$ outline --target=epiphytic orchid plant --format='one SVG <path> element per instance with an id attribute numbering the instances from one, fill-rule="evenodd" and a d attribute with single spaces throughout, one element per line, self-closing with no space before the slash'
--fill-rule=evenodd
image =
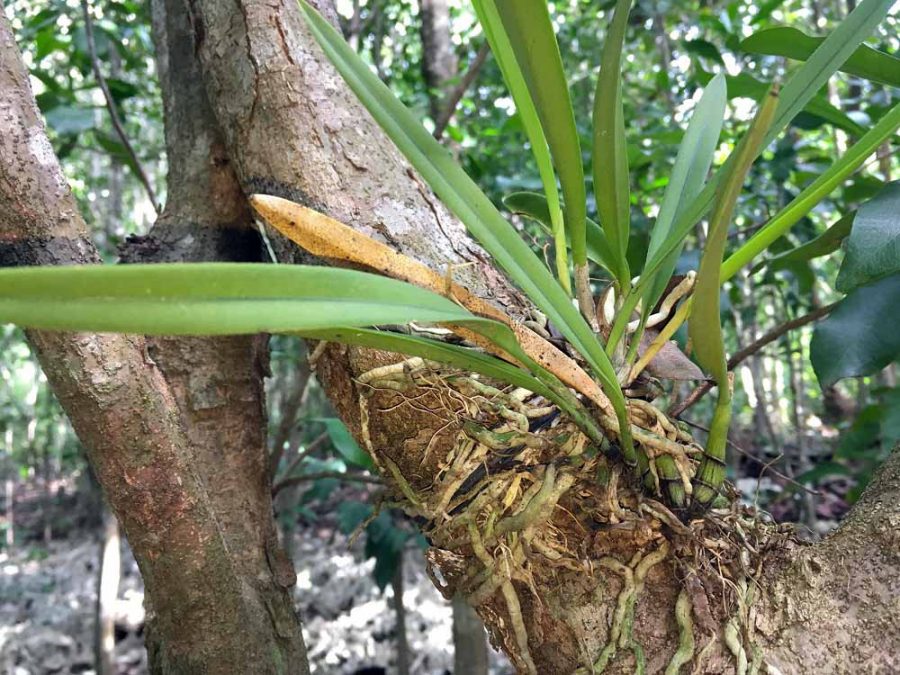
<path id="1" fill-rule="evenodd" d="M 742 267 L 758 260 L 768 247 L 862 164 L 900 125 L 900 106 L 893 107 L 837 161 L 743 245 L 725 259 L 727 233 L 747 172 L 760 153 L 814 98 L 832 74 L 853 61 L 860 44 L 888 12 L 893 0 L 864 0 L 830 36 L 790 55 L 805 61 L 782 85 L 761 92 L 757 114 L 728 159 L 709 176 L 726 110 L 726 76 L 712 77 L 693 111 L 652 230 L 645 264 L 636 277 L 628 262 L 630 192 L 623 113 L 621 59 L 631 0 L 617 0 L 602 53 L 593 114 L 592 172 L 599 224 L 588 218 L 582 154 L 566 78 L 545 0 L 474 0 L 474 8 L 522 119 L 540 174 L 544 194 L 516 193 L 505 201 L 511 211 L 533 218 L 546 228 L 555 247 L 554 268 L 551 272 L 488 198 L 325 20 L 302 0 L 300 8 L 315 39 L 366 108 L 428 184 L 568 344 L 571 355 L 551 342 L 545 326 L 520 324 L 446 277 L 320 213 L 276 197 L 255 194 L 250 203 L 268 223 L 314 255 L 360 265 L 376 274 L 320 267 L 223 264 L 141 265 L 55 269 L 34 268 L 0 271 L 0 320 L 41 329 L 116 331 L 172 335 L 280 332 L 383 349 L 446 364 L 543 396 L 574 422 L 597 451 L 620 457 L 651 490 L 679 509 L 703 510 L 713 502 L 725 477 L 725 448 L 732 400 L 719 309 L 720 287 Z M 700 462 L 691 458 L 697 448 L 689 435 L 649 402 L 629 395 L 645 370 L 686 320 L 697 363 L 718 386 L 718 401 Z M 708 234 L 698 270 L 672 284 L 674 268 L 690 231 L 708 216 Z M 410 322 L 439 324 L 462 340 L 453 342 L 373 328 Z M 591 286 L 591 265 L 602 267 L 613 282 L 604 290 Z M 875 60 L 893 58 L 875 51 Z"/>

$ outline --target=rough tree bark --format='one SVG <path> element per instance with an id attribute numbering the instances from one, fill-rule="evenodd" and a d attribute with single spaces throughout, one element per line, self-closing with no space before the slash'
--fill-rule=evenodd
<path id="1" fill-rule="evenodd" d="M 512 585 L 474 598 L 495 642 L 506 650 L 521 671 L 565 674 L 593 660 L 615 642 L 609 670 L 630 673 L 639 652 L 645 655 L 647 673 L 665 670 L 679 645 L 686 649 L 685 625 L 692 624 L 696 645 L 692 655 L 696 667 L 705 672 L 742 672 L 759 647 L 768 663 L 784 672 L 821 672 L 826 659 L 834 672 L 857 672 L 860 663 L 889 670 L 900 650 L 900 632 L 890 619 L 900 589 L 891 583 L 900 562 L 892 532 L 900 513 L 891 495 L 899 489 L 900 458 L 894 456 L 858 508 L 839 532 L 818 546 L 801 546 L 782 534 L 734 517 L 704 527 L 686 528 L 669 519 L 645 515 L 624 478 L 616 505 L 607 511 L 597 505 L 610 502 L 612 492 L 579 475 L 542 526 L 578 554 L 555 566 L 551 550 L 545 557 L 532 550 Z M 305 30 L 293 1 L 239 0 L 239 12 L 210 0 L 191 0 L 191 10 L 208 92 L 245 191 L 285 196 L 325 212 L 441 271 L 463 260 L 476 263 L 459 274 L 463 283 L 518 318 L 528 307 L 500 277 L 393 148 L 345 88 Z M 415 412 L 393 393 L 373 395 L 354 378 L 400 357 L 359 349 L 330 346 L 316 363 L 318 375 L 353 433 L 419 502 L 430 498 L 434 477 L 454 449 L 459 429 L 434 415 Z M 480 563 L 469 541 L 445 542 L 447 549 L 432 549 L 432 561 L 452 594 L 454 581 Z M 706 536 L 716 540 L 726 579 L 691 555 Z M 276 237 L 282 260 L 297 260 L 297 250 Z M 424 408 L 439 409 L 440 403 L 417 390 Z M 512 605 L 518 605 L 525 625 L 510 621 Z M 755 599 L 735 590 L 743 576 Z M 632 618 L 626 626 L 617 617 L 617 610 Z M 538 477 L 549 465 L 531 466 Z"/>
<path id="2" fill-rule="evenodd" d="M 147 640 L 152 673 L 308 672 L 300 627 L 292 606 L 293 569 L 274 537 L 265 449 L 262 380 L 265 368 L 265 343 L 257 339 L 193 340 L 146 340 L 138 336 L 86 335 L 31 331 L 27 335 L 54 390 L 85 447 L 110 504 L 123 525 L 145 581 L 148 610 Z M 201 89 L 192 86 L 190 76 L 196 72 L 184 7 L 174 2 L 179 14 L 158 23 L 171 169 L 169 205 L 151 237 L 132 247 L 133 259 L 231 259 L 258 256 L 255 238 L 247 235 L 250 220 Z M 0 265 L 95 264 L 100 260 L 49 144 L 7 21 L 0 19 Z"/>

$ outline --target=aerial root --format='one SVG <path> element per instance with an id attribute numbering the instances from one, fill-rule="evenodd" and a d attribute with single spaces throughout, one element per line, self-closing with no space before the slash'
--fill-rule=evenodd
<path id="1" fill-rule="evenodd" d="M 378 367 L 360 375 L 356 380 L 361 389 L 360 400 L 361 420 L 367 422 L 371 414 L 365 402 L 366 397 L 380 391 L 403 394 L 414 388 L 436 392 L 449 416 L 448 423 L 454 419 L 464 425 L 466 435 L 492 450 L 507 450 L 523 445 L 533 450 L 550 451 L 565 445 L 562 438 L 550 434 L 529 432 L 530 421 L 551 414 L 556 409 L 545 400 L 526 391 L 499 388 L 479 378 L 415 356 L 398 363 Z M 687 495 L 691 494 L 697 458 L 703 451 L 681 427 L 649 402 L 631 398 L 628 408 L 632 436 L 647 457 L 653 492 L 663 499 L 663 484 L 676 478 Z M 619 437 L 619 421 L 609 413 L 598 412 L 596 420 L 610 439 Z M 505 430 L 490 429 L 473 421 L 486 413 L 506 422 Z M 576 432 L 573 436 L 576 441 L 567 455 L 577 457 L 592 445 L 584 435 Z M 432 414 L 437 412 L 416 404 L 415 397 L 406 397 L 399 405 L 408 405 L 420 411 Z M 373 456 L 367 425 L 363 424 L 363 441 Z M 656 467 L 660 457 L 672 458 L 665 472 Z M 448 485 L 444 485 L 445 493 L 441 509 L 447 508 Z M 601 443 L 601 450 L 606 452 L 606 445 Z M 572 428 L 572 424 L 566 419 L 566 426 Z"/>
<path id="2" fill-rule="evenodd" d="M 529 647 L 529 626 L 539 631 L 541 620 L 526 624 L 521 605 L 533 594 L 535 612 L 543 612 L 536 585 L 566 570 L 594 575 L 596 565 L 611 571 L 622 580 L 605 645 L 581 673 L 601 673 L 620 652 L 633 652 L 638 674 L 645 670 L 644 650 L 634 636 L 636 610 L 649 572 L 671 554 L 667 539 L 651 550 L 645 538 L 636 547 L 643 551 L 626 562 L 610 555 L 598 559 L 569 543 L 575 529 L 589 530 L 597 524 L 642 521 L 660 527 L 677 542 L 679 560 L 689 548 L 696 564 L 707 573 L 727 566 L 723 582 L 733 586 L 734 571 L 753 576 L 743 560 L 722 560 L 723 545 L 745 549 L 756 558 L 757 532 L 736 513 L 724 516 L 729 526 L 744 523 L 748 528 L 726 527 L 733 535 L 725 542 L 713 525 L 684 524 L 661 499 L 649 499 L 634 492 L 634 479 L 613 454 L 604 454 L 618 435 L 617 421 L 599 412 L 597 420 L 612 443 L 593 441 L 545 399 L 523 389 L 508 388 L 420 359 L 377 368 L 358 377 L 361 441 L 376 463 L 391 479 L 391 484 L 407 512 L 425 519 L 423 530 L 434 547 L 462 561 L 448 578 L 448 592 L 461 593 L 485 616 L 494 616 L 493 637 L 502 641 L 524 671 L 537 672 Z M 431 407 L 427 412 L 442 417 L 448 429 L 458 424 L 459 430 L 448 452 L 444 440 L 433 443 L 447 453 L 432 459 L 431 485 L 424 485 L 418 471 L 413 482 L 407 461 L 393 460 L 373 447 L 370 417 L 404 406 Z M 688 491 L 700 448 L 682 428 L 646 401 L 631 401 L 628 410 L 634 438 L 648 459 L 648 471 L 667 487 L 674 480 Z M 744 584 L 738 595 L 738 611 L 726 626 L 724 639 L 741 675 L 756 672 L 763 660 L 750 633 L 753 589 Z M 703 627 L 702 614 L 692 609 L 697 600 L 682 590 L 674 607 L 680 637 L 666 673 L 678 673 L 693 659 L 705 659 L 708 645 L 696 656 L 694 617 Z M 565 497 L 577 485 L 576 500 L 583 500 L 588 511 L 577 511 Z M 668 467 L 655 465 L 661 457 L 671 458 Z M 596 486 L 598 471 L 606 478 Z"/>
<path id="3" fill-rule="evenodd" d="M 635 617 L 635 609 L 647 576 L 651 569 L 664 560 L 669 555 L 669 543 L 664 539 L 657 549 L 644 556 L 639 553 L 627 565 L 609 555 L 598 560 L 599 565 L 620 575 L 623 581 L 623 586 L 618 595 L 609 634 L 609 639 L 592 665 L 590 670 L 580 669 L 576 672 L 581 675 L 602 673 L 619 649 L 631 649 L 635 656 L 637 672 L 644 673 L 644 652 L 642 646 L 633 638 L 633 628 Z"/>
<path id="4" fill-rule="evenodd" d="M 689 663 L 694 653 L 695 645 L 692 616 L 692 604 L 688 592 L 683 588 L 678 595 L 675 607 L 675 615 L 679 630 L 679 645 L 665 671 L 666 675 L 678 675 L 682 666 Z"/>

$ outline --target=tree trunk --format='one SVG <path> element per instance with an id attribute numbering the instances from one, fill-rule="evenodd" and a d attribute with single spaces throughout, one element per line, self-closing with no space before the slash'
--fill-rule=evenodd
<path id="1" fill-rule="evenodd" d="M 97 675 L 116 675 L 114 655 L 115 645 L 115 603 L 117 598 L 121 575 L 120 542 L 118 522 L 110 510 L 104 506 L 103 513 L 102 535 L 100 546 L 100 561 L 97 578 L 96 622 L 95 627 L 95 663 Z"/>
<path id="2" fill-rule="evenodd" d="M 485 621 L 495 645 L 504 648 L 520 672 L 565 673 L 605 659 L 613 672 L 633 671 L 636 660 L 645 662 L 647 672 L 677 671 L 679 662 L 692 662 L 704 672 L 743 672 L 742 659 L 753 661 L 756 648 L 783 672 L 821 672 L 816 666 L 826 655 L 845 673 L 860 656 L 874 666 L 889 667 L 900 646 L 900 631 L 887 620 L 898 591 L 876 598 L 871 592 L 898 571 L 897 547 L 887 540 L 897 503 L 875 496 L 898 488 L 896 457 L 871 488 L 871 501 L 881 504 L 877 513 L 860 508 L 856 522 L 820 545 L 808 547 L 738 511 L 711 515 L 686 527 L 659 511 L 648 515 L 628 480 L 598 486 L 595 463 L 579 471 L 533 456 L 516 475 L 503 474 L 487 487 L 519 508 L 535 494 L 533 487 L 554 481 L 557 508 L 544 508 L 521 534 L 511 529 L 500 541 L 484 539 L 484 518 L 491 519 L 489 498 L 471 522 L 475 530 L 455 519 L 438 528 L 448 508 L 472 508 L 461 485 L 483 489 L 476 476 L 485 454 L 461 469 L 456 484 L 441 472 L 469 441 L 451 421 L 464 410 L 451 409 L 440 419 L 448 398 L 411 379 L 408 394 L 368 388 L 357 379 L 375 367 L 400 361 L 401 356 L 330 345 L 317 363 L 317 373 L 346 424 L 387 473 L 399 500 L 407 497 L 406 510 L 421 519 L 432 544 L 429 561 L 444 594 L 465 593 Z M 460 281 L 518 318 L 528 308 L 418 179 L 351 95 L 312 41 L 292 1 L 240 0 L 238 13 L 212 0 L 192 0 L 191 9 L 208 93 L 245 191 L 285 196 L 331 215 L 442 272 L 462 260 L 476 263 L 458 274 Z M 859 554 L 868 546 L 862 602 L 852 596 L 841 554 Z M 285 262 L 305 257 L 275 233 L 276 252 Z M 879 540 L 860 534 L 869 527 L 883 533 Z M 800 640 L 811 640 L 816 649 L 801 649 Z"/>
<path id="3" fill-rule="evenodd" d="M 446 99 L 448 83 L 457 76 L 458 63 L 452 39 L 449 0 L 419 0 L 420 30 L 422 45 L 422 71 L 429 94 L 430 112 L 432 120 L 437 121 L 442 117 L 447 104 Z"/>
<path id="4" fill-rule="evenodd" d="M 211 340 L 145 340 L 138 336 L 76 334 L 28 331 L 28 337 L 53 388 L 79 436 L 111 507 L 120 519 L 142 573 L 147 591 L 149 660 L 152 673 L 307 673 L 308 669 L 300 628 L 292 606 L 293 570 L 275 537 L 265 451 L 262 377 L 265 371 L 265 342 L 255 338 Z M 245 259 L 259 248 L 247 234 L 249 218 L 202 93 L 190 80 L 196 74 L 186 12 L 173 2 L 174 15 L 165 17 L 157 6 L 155 26 L 166 33 L 156 39 L 170 51 L 161 50 L 171 168 L 169 209 L 134 259 Z M 0 20 L 0 265 L 97 263 L 99 258 L 49 144 L 6 18 Z"/>
<path id="5" fill-rule="evenodd" d="M 476 613 L 463 597 L 455 595 L 452 601 L 453 623 L 454 661 L 454 675 L 488 675 L 488 659 L 486 633 L 483 624 Z"/>

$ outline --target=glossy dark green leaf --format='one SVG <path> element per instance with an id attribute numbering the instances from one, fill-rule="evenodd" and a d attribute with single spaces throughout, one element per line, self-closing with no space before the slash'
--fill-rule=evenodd
<path id="1" fill-rule="evenodd" d="M 717 63 L 724 65 L 724 62 L 718 48 L 712 43 L 706 40 L 700 39 L 686 40 L 682 43 L 686 51 L 692 54 L 715 61 Z"/>
<path id="2" fill-rule="evenodd" d="M 822 43 L 825 38 L 810 36 L 795 28 L 784 26 L 764 29 L 743 40 L 740 46 L 742 50 L 752 53 L 767 55 L 782 56 L 801 61 L 806 61 Z M 866 45 L 860 45 L 840 67 L 841 71 L 875 82 L 900 88 L 900 59 L 884 52 L 879 51 Z"/>
<path id="3" fill-rule="evenodd" d="M 900 331 L 895 320 L 900 302 L 900 273 L 867 285 L 856 288 L 815 329 L 810 347 L 812 365 L 822 386 L 828 386 L 843 378 L 874 374 L 900 357 Z"/>
<path id="4" fill-rule="evenodd" d="M 371 471 L 376 471 L 375 464 L 369 456 L 356 442 L 343 422 L 337 418 L 321 418 L 314 420 L 324 423 L 327 432 L 333 446 L 346 461 Z"/>
<path id="5" fill-rule="evenodd" d="M 853 227 L 846 244 L 846 254 L 836 281 L 837 290 L 846 293 L 857 287 L 871 282 L 883 277 L 900 272 L 900 182 L 894 182 L 889 184 L 875 197 L 859 208 Z"/>

